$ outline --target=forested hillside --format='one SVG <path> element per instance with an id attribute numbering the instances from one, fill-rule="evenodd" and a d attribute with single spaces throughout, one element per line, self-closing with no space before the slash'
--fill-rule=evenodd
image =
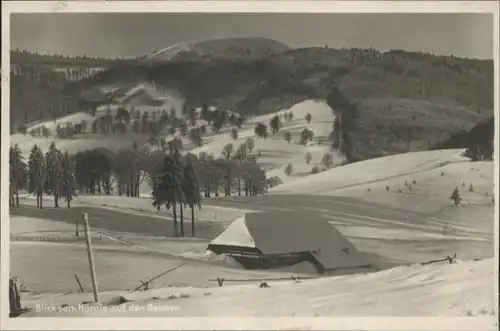
<path id="1" fill-rule="evenodd" d="M 157 63 L 120 63 L 103 72 L 95 74 L 88 78 L 71 83 L 55 80 L 57 88 L 43 89 L 42 82 L 32 83 L 24 74 L 12 80 L 11 117 L 21 119 L 26 110 L 28 120 L 54 117 L 62 113 L 79 111 L 78 106 L 66 107 L 60 99 L 70 99 L 71 105 L 79 105 L 85 92 L 98 86 L 149 82 L 161 88 L 170 88 L 180 92 L 185 98 L 185 107 L 197 107 L 207 104 L 234 111 L 247 117 L 276 111 L 306 99 L 326 99 L 329 95 L 331 107 L 338 107 L 331 97 L 332 91 L 339 91 L 350 109 L 357 113 L 348 130 L 352 141 L 352 161 L 408 151 L 424 150 L 444 141 L 460 130 L 469 130 L 478 123 L 491 117 L 493 110 L 493 61 L 469 59 L 408 52 L 396 50 L 382 53 L 372 49 L 335 49 L 314 47 L 290 50 L 258 59 L 219 57 L 201 60 L 181 57 Z"/>

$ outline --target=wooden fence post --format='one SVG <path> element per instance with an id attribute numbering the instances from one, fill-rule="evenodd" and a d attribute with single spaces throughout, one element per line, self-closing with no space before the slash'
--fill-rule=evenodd
<path id="1" fill-rule="evenodd" d="M 10 317 L 14 317 L 18 316 L 20 309 L 21 311 L 20 293 L 17 281 L 12 276 L 9 280 L 9 295 L 10 313 Z"/>
<path id="2" fill-rule="evenodd" d="M 98 294 L 98 290 L 96 277 L 94 264 L 92 250 L 90 234 L 88 222 L 88 214 L 86 213 L 82 213 L 82 217 L 84 222 L 84 226 L 86 242 L 89 262 L 90 271 L 92 282 L 93 288 L 94 300 L 97 304 L 99 301 Z"/>
<path id="3" fill-rule="evenodd" d="M 81 293 L 85 292 L 84 291 L 84 290 L 77 274 L 75 272 L 74 276 L 76 280 L 79 287 Z"/>

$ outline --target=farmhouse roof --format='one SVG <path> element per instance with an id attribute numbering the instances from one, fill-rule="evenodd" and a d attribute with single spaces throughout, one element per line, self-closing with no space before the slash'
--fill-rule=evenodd
<path id="1" fill-rule="evenodd" d="M 316 259 L 327 269 L 359 267 L 369 265 L 367 258 L 334 227 L 328 221 L 323 215 L 317 212 L 285 211 L 275 211 L 277 212 L 249 213 L 237 219 L 220 235 L 211 242 L 209 246 L 228 246 L 258 249 L 263 255 L 276 255 L 305 252 L 311 252 Z"/>

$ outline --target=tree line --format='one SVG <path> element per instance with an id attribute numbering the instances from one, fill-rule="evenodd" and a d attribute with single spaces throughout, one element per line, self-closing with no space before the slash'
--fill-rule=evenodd
<path id="1" fill-rule="evenodd" d="M 40 148 L 35 144 L 31 150 L 28 161 L 26 163 L 18 144 L 10 147 L 9 156 L 10 181 L 9 184 L 9 207 L 19 206 L 19 191 L 26 190 L 30 193 L 35 194 L 37 199 L 37 207 L 43 208 L 43 194 L 54 196 L 54 207 L 59 207 L 60 199 L 65 199 L 68 207 L 76 193 L 76 182 L 74 174 L 74 161 L 67 151 L 63 153 L 55 147 L 55 143 L 52 143 L 49 147 L 48 151 L 44 154 Z"/>
<path id="2" fill-rule="evenodd" d="M 71 56 L 67 54 L 50 54 L 34 52 L 28 52 L 30 51 L 15 49 L 17 50 L 11 50 L 11 62 L 17 64 L 28 64 L 26 63 L 45 65 L 65 65 L 76 66 L 80 65 L 91 66 L 111 66 L 130 61 L 130 59 L 126 59 L 122 57 L 118 58 L 109 58 L 97 56 L 79 55 Z"/>
<path id="3" fill-rule="evenodd" d="M 176 146 L 170 146 L 168 151 L 160 149 L 152 150 L 134 143 L 131 149 L 123 149 L 115 153 L 104 148 L 82 151 L 70 156 L 67 151 L 63 153 L 52 143 L 45 155 L 37 144 L 32 147 L 27 163 L 24 159 L 18 144 L 10 147 L 10 182 L 9 207 L 19 206 L 19 192 L 23 190 L 36 195 L 38 208 L 43 209 L 43 195 L 49 195 L 54 197 L 54 207 L 59 208 L 61 199 L 65 199 L 68 208 L 72 207 L 71 202 L 77 194 L 101 194 L 108 195 L 117 194 L 121 196 L 138 197 L 140 193 L 139 186 L 146 180 L 152 188 L 153 205 L 159 212 L 161 205 L 173 210 L 174 223 L 177 230 L 177 209 L 180 213 L 181 226 L 179 235 L 184 235 L 183 214 L 186 207 L 190 207 L 194 230 L 194 208 L 201 208 L 201 197 L 219 196 L 221 189 L 226 197 L 237 191 L 237 195 L 255 196 L 266 191 L 266 176 L 264 170 L 257 164 L 255 156 L 250 155 L 251 143 L 246 142 L 236 150 L 226 145 L 222 157 L 217 159 L 206 153 L 182 155 Z"/>
<path id="4" fill-rule="evenodd" d="M 257 158 L 249 152 L 253 145 L 250 139 L 235 151 L 232 144 L 225 145 L 221 158 L 216 158 L 212 155 L 202 152 L 198 155 L 188 153 L 184 155 L 180 154 L 181 146 L 175 143 L 174 138 L 165 149 L 160 148 L 152 149 L 134 144 L 132 149 L 121 149 L 116 154 L 104 148 L 99 148 L 76 153 L 74 157 L 76 166 L 75 174 L 78 191 L 88 194 L 117 194 L 121 196 L 136 197 L 140 195 L 139 187 L 145 180 L 152 188 L 161 174 L 165 158 L 179 152 L 179 164 L 189 163 L 193 166 L 195 177 L 200 188 L 200 192 L 207 198 L 219 195 L 222 190 L 225 196 L 230 196 L 235 189 L 239 195 L 253 196 L 264 192 L 266 185 L 265 173 L 257 163 Z"/>
<path id="5" fill-rule="evenodd" d="M 209 110 L 207 105 L 203 105 L 200 112 L 191 107 L 183 107 L 181 117 L 177 117 L 176 109 L 173 106 L 169 111 L 161 108 L 148 111 L 141 111 L 141 109 L 133 106 L 129 109 L 123 106 L 119 106 L 114 113 L 109 105 L 104 115 L 100 115 L 91 122 L 83 120 L 79 123 L 74 123 L 58 124 L 55 130 L 55 134 L 61 139 L 70 138 L 74 135 L 79 133 L 86 132 L 109 134 L 125 134 L 129 131 L 156 136 L 163 132 L 174 136 L 178 130 L 182 136 L 188 137 L 189 136 L 194 143 L 200 147 L 203 143 L 202 136 L 207 133 L 210 127 L 212 132 L 216 133 L 220 132 L 221 128 L 228 124 L 233 125 L 237 128 L 241 128 L 245 120 L 242 116 L 225 109 Z M 49 136 L 53 134 L 49 129 L 43 126 L 39 126 L 29 132 L 33 136 Z M 17 131 L 23 134 L 28 134 L 26 125 L 20 125 Z M 207 124 L 197 125 L 197 119 L 205 120 Z M 96 117 L 97 113 L 97 109 L 91 109 L 91 116 Z M 157 143 L 162 142 L 157 139 Z"/>

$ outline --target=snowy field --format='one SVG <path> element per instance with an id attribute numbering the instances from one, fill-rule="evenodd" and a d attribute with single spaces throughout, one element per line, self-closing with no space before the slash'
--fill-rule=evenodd
<path id="1" fill-rule="evenodd" d="M 207 200 L 196 218 L 224 227 L 244 212 L 299 208 L 319 210 L 331 218 L 331 223 L 358 248 L 389 269 L 374 273 L 332 277 L 295 283 L 291 281 L 267 281 L 272 288 L 260 289 L 255 279 L 287 278 L 293 275 L 312 275 L 311 270 L 305 267 L 284 271 L 248 271 L 204 252 L 209 239 L 169 238 L 130 231 L 120 232 L 118 228 L 94 228 L 97 266 L 101 279 L 103 298 L 110 301 L 120 295 L 137 305 L 159 304 L 163 302 L 180 307 L 176 312 L 142 312 L 141 316 L 160 314 L 164 316 L 288 316 L 444 316 L 470 316 L 491 315 L 494 307 L 492 286 L 496 276 L 493 261 L 493 203 L 487 204 L 488 199 L 464 190 L 464 205 L 454 208 L 445 195 L 447 176 L 458 176 L 482 189 L 492 188 L 492 165 L 462 161 L 435 168 L 437 174 L 430 176 L 427 168 L 412 172 L 417 180 L 415 187 L 422 185 L 435 195 L 414 195 L 413 204 L 399 204 L 399 210 L 393 207 L 394 192 L 385 192 L 382 185 L 379 194 L 359 189 L 360 198 L 323 195 L 274 194 L 258 197 L 232 197 Z M 77 294 L 73 274 L 78 273 L 87 289 L 90 285 L 85 264 L 85 252 L 82 244 L 14 242 L 11 255 L 21 257 L 19 265 L 13 268 L 33 291 L 44 294 L 26 294 L 23 300 L 28 306 L 43 302 L 72 304 L 90 300 L 90 294 Z M 88 207 L 134 215 L 138 223 L 146 224 L 145 217 L 159 217 L 167 229 L 169 214 L 164 211 L 156 215 L 147 198 L 99 197 L 81 196 L 75 200 L 74 209 Z M 11 218 L 11 232 L 38 234 L 42 231 L 59 234 L 74 232 L 72 221 L 40 220 L 20 216 Z M 181 263 L 187 263 L 154 283 L 148 292 L 122 292 L 138 285 L 141 279 L 146 279 Z M 441 264 L 422 266 L 418 263 L 456 254 L 461 263 L 454 265 Z M 426 204 L 436 199 L 442 206 L 425 214 L 422 209 L 415 211 L 414 204 Z M 218 277 L 245 279 L 219 288 L 210 280 Z M 135 314 L 139 312 L 109 312 L 95 311 L 91 314 L 78 312 L 72 314 L 88 316 Z M 49 262 L 53 273 L 35 271 L 48 269 L 35 267 L 42 261 L 45 267 Z M 390 180 L 403 183 L 407 172 L 402 170 L 402 176 Z M 116 240 L 97 239 L 98 233 L 106 235 Z M 56 277 L 62 280 L 56 286 L 47 284 Z M 371 196 L 379 197 L 377 203 L 368 201 Z M 32 199 L 23 199 L 22 204 L 33 204 Z M 330 187 L 335 187 L 335 177 L 331 176 Z M 131 256 L 137 256 L 132 264 L 128 263 Z M 396 164 L 389 158 L 384 158 L 388 164 Z M 186 220 L 186 233 L 190 228 L 190 222 Z M 217 305 L 225 309 L 208 309 Z M 451 160 L 457 155 L 450 150 Z M 472 167 L 481 171 L 467 171 Z M 430 159 L 434 152 L 428 152 Z"/>
<path id="2" fill-rule="evenodd" d="M 207 240 L 184 238 L 155 238 L 151 240 L 130 237 L 95 228 L 92 238 L 96 270 L 100 292 L 106 292 L 133 289 L 141 284 L 141 280 L 145 281 L 171 268 L 181 265 L 181 267 L 156 280 L 150 286 L 151 290 L 166 287 L 197 287 L 202 288 L 218 286 L 216 281 L 209 281 L 218 277 L 244 279 L 287 277 L 301 273 L 286 271 L 271 271 L 245 270 L 228 260 L 206 253 Z M 25 294 L 24 298 L 29 301 L 33 297 L 42 297 L 78 291 L 78 286 L 73 275 L 77 274 L 86 292 L 90 292 L 92 288 L 88 267 L 87 255 L 84 240 L 76 241 L 74 235 L 74 226 L 64 232 L 61 225 L 47 232 L 11 234 L 11 274 L 20 278 L 30 292 Z M 12 238 L 31 238 L 37 237 L 39 241 L 19 240 Z M 23 222 L 22 217 L 13 217 L 11 222 Z M 37 219 L 30 219 L 31 223 L 40 221 Z M 150 243 L 146 247 L 137 243 Z M 47 238 L 44 242 L 39 239 Z"/>
<path id="3" fill-rule="evenodd" d="M 42 303 L 75 305 L 91 300 L 90 287 L 84 243 L 74 239 L 75 223 L 82 211 L 88 212 L 91 224 L 101 299 L 110 309 L 53 314 L 59 316 L 233 316 L 492 316 L 495 305 L 493 285 L 498 276 L 494 263 L 494 244 L 493 162 L 472 162 L 461 156 L 463 150 L 445 150 L 400 154 L 333 168 L 310 176 L 312 167 L 319 164 L 324 153 L 330 150 L 326 142 L 333 118 L 331 109 L 323 102 L 305 101 L 285 110 L 294 112 L 294 120 L 275 135 L 269 134 L 268 139 L 254 137 L 254 126 L 259 120 L 267 125 L 274 114 L 250 119 L 243 126 L 236 141 L 231 138 L 229 128 L 207 135 L 203 147 L 188 150 L 196 154 L 204 151 L 218 157 L 226 144 L 233 143 L 235 149 L 249 137 L 255 138 L 254 154 L 260 152 L 259 163 L 267 168 L 267 177 L 279 176 L 285 183 L 269 190 L 267 195 L 255 197 L 222 197 L 203 200 L 203 208 L 195 213 L 197 238 L 191 238 L 190 209 L 184 211 L 186 238 L 172 238 L 172 214 L 163 209 L 157 215 L 145 188 L 141 198 L 81 195 L 74 200 L 72 209 L 54 210 L 49 196 L 43 211 L 37 210 L 32 196 L 22 196 L 20 208 L 11 209 L 10 229 L 11 237 L 26 237 L 11 241 L 11 271 L 13 276 L 19 276 L 31 292 L 23 293 L 23 303 L 30 307 Z M 316 276 L 307 264 L 279 270 L 256 271 L 245 270 L 232 260 L 205 252 L 206 246 L 234 220 L 249 212 L 262 212 L 279 210 L 318 211 L 381 270 L 376 272 L 307 279 L 295 282 L 289 278 L 293 275 Z M 118 136 L 55 141 L 59 148 L 75 152 L 85 148 L 131 144 Z M 10 142 L 19 144 L 26 154 L 36 141 L 45 150 L 53 139 L 13 135 Z M 146 292 L 130 292 L 139 282 L 178 265 L 178 269 L 160 278 Z M 298 144 L 300 131 L 305 128 L 315 131 L 315 139 L 306 146 Z M 421 262 L 440 259 L 456 254 L 458 263 L 421 265 Z M 464 202 L 458 207 L 453 206 L 449 197 L 457 186 Z M 178 308 L 168 311 L 153 311 L 146 308 L 155 305 L 170 305 Z M 218 277 L 239 279 L 220 288 L 214 280 Z M 78 294 L 74 273 L 80 277 L 86 292 Z M 291 176 L 284 175 L 283 168 L 290 163 L 296 168 Z M 284 280 L 268 280 L 269 288 L 259 288 L 260 279 L 284 278 Z M 306 152 L 313 154 L 312 162 L 307 165 L 303 159 Z M 293 134 L 289 144 L 283 137 L 285 130 Z M 119 295 L 129 302 L 120 305 L 115 302 Z M 310 112 L 313 120 L 308 124 L 303 117 Z M 43 241 L 25 239 L 30 236 L 44 237 Z M 31 312 L 25 316 L 43 316 L 42 312 Z M 343 157 L 334 154 L 335 163 L 340 163 Z M 134 312 L 126 306 L 145 307 Z M 128 312 L 118 311 L 118 306 Z"/>
<path id="4" fill-rule="evenodd" d="M 96 317 L 106 316 L 121 317 L 125 316 L 238 317 L 309 317 L 332 316 L 391 316 L 398 317 L 421 316 L 489 316 L 493 318 L 495 297 L 493 279 L 495 275 L 493 260 L 480 261 L 460 262 L 456 264 L 417 265 L 405 267 L 399 267 L 372 274 L 362 274 L 296 281 L 288 280 L 268 282 L 269 288 L 259 288 L 259 282 L 219 288 L 168 288 L 143 292 L 120 292 L 102 293 L 101 300 L 106 306 L 99 309 L 78 309 L 49 314 L 30 312 L 25 316 Z M 68 294 L 57 296 L 46 296 L 41 300 L 35 297 L 29 303 L 34 306 L 38 303 L 60 305 L 65 304 L 77 306 L 90 298 L 90 294 Z M 125 303 L 118 306 L 118 299 Z"/>

